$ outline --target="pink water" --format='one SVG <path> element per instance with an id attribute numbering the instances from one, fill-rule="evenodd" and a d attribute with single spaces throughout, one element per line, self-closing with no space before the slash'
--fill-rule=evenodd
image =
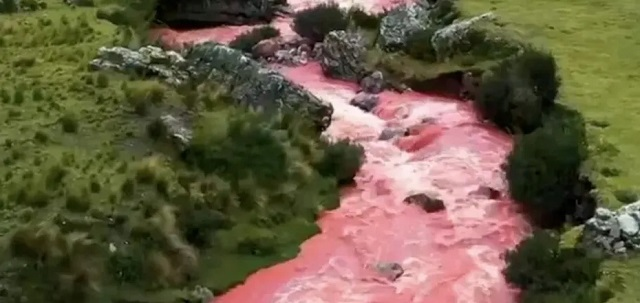
<path id="1" fill-rule="evenodd" d="M 304 242 L 296 259 L 256 272 L 242 284 L 216 299 L 217 303 L 515 303 L 515 291 L 509 288 L 500 274 L 504 264 L 500 256 L 505 250 L 514 246 L 527 231 L 527 225 L 509 198 L 494 200 L 473 193 L 480 186 L 487 185 L 505 192 L 505 181 L 499 167 L 511 147 L 510 137 L 479 121 L 470 105 L 454 100 L 414 93 L 382 92 L 380 104 L 373 113 L 366 113 L 348 104 L 357 89 L 354 84 L 326 79 L 317 63 L 301 67 L 280 69 L 284 75 L 334 106 L 333 122 L 325 135 L 337 138 L 353 138 L 365 147 L 366 161 L 357 176 L 355 186 L 344 190 L 339 209 L 324 214 L 318 222 L 323 232 Z M 164 32 L 172 41 L 181 43 L 207 40 L 228 41 L 249 27 L 226 27 L 186 32 Z M 413 192 L 436 192 L 445 202 L 447 210 L 429 215 L 417 207 L 404 204 L 402 199 Z M 395 283 L 384 280 L 370 267 L 378 262 L 399 262 L 406 271 Z M 412 135 L 394 142 L 376 140 L 381 131 L 388 126 L 412 127 Z M 378 10 L 395 3 L 366 3 L 359 4 L 368 9 Z M 292 34 L 288 27 L 288 19 L 274 22 L 287 34 Z M 289 0 L 298 9 L 310 3 Z M 430 122 L 422 123 L 427 117 Z"/>

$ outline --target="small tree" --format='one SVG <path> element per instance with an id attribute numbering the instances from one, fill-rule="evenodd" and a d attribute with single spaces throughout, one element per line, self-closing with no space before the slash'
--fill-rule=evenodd
<path id="1" fill-rule="evenodd" d="M 347 12 L 339 7 L 337 3 L 332 2 L 328 3 L 324 3 L 298 12 L 294 17 L 293 26 L 294 31 L 302 37 L 307 38 L 315 42 L 321 42 L 329 32 L 339 30 L 344 30 L 348 27 L 349 19 Z"/>

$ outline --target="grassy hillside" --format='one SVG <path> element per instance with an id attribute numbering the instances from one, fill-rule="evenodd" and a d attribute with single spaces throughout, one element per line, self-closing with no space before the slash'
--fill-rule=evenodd
<path id="1" fill-rule="evenodd" d="M 607 205 L 613 208 L 619 207 L 624 199 L 622 191 L 636 191 L 640 189 L 640 144 L 636 141 L 640 133 L 640 127 L 634 122 L 640 113 L 640 105 L 637 101 L 640 89 L 637 84 L 640 79 L 640 23 L 640 11 L 637 0 L 600 1 L 596 0 L 556 1 L 548 0 L 536 1 L 514 0 L 462 0 L 465 13 L 476 14 L 494 10 L 500 19 L 523 36 L 549 48 L 558 60 L 564 82 L 561 97 L 562 101 L 579 110 L 589 122 L 589 135 L 596 182 Z M 625 260 L 611 260 L 606 262 L 606 279 L 620 279 L 618 285 L 622 287 L 609 302 L 614 303 L 630 303 L 640 301 L 640 289 L 635 286 L 640 278 L 640 257 L 633 257 Z"/>
<path id="2" fill-rule="evenodd" d="M 319 139 L 315 130 L 301 120 L 262 116 L 234 106 L 222 88 L 214 83 L 174 88 L 155 80 L 120 74 L 89 71 L 88 62 L 95 57 L 99 47 L 112 45 L 122 40 L 116 28 L 108 22 L 96 19 L 96 7 L 70 7 L 57 0 L 49 0 L 46 6 L 35 11 L 0 15 L 0 204 L 0 249 L 0 302 L 95 302 L 99 300 L 116 299 L 120 302 L 174 302 L 188 295 L 195 285 L 201 285 L 219 293 L 242 281 L 255 270 L 295 256 L 300 243 L 318 230 L 314 222 L 319 212 L 338 206 L 338 184 L 351 181 L 361 162 L 362 149 L 345 141 L 330 143 Z M 186 157 L 161 139 L 166 130 L 159 126 L 159 114 L 181 115 L 187 111 L 194 121 L 194 137 Z"/>
<path id="3" fill-rule="evenodd" d="M 637 101 L 640 89 L 636 84 L 640 78 L 640 54 L 637 50 L 640 45 L 640 12 L 637 1 L 629 0 L 602 1 L 596 0 L 554 1 L 494 0 L 490 1 L 463 0 L 463 8 L 469 15 L 494 10 L 501 20 L 524 37 L 549 48 L 558 60 L 564 82 L 561 100 L 582 112 L 590 124 L 591 142 L 597 175 L 596 181 L 607 203 L 614 208 L 621 205 L 613 193 L 620 190 L 640 190 L 640 147 L 635 140 L 640 133 L 640 127 L 634 122 L 640 112 L 640 105 Z"/>

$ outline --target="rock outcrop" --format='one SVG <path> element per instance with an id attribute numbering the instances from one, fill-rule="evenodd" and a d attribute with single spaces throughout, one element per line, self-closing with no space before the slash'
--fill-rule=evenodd
<path id="1" fill-rule="evenodd" d="M 183 119 L 174 117 L 173 115 L 167 114 L 160 117 L 159 120 L 166 131 L 167 139 L 175 146 L 182 151 L 188 146 L 191 141 L 193 137 L 193 132 L 191 128 Z"/>
<path id="2" fill-rule="evenodd" d="M 175 27 L 187 24 L 210 25 L 235 25 L 252 24 L 260 22 L 270 21 L 279 15 L 288 13 L 285 0 L 246 0 L 242 1 L 232 0 L 192 0 L 182 1 L 160 0 L 158 5 L 157 18 L 167 24 Z"/>
<path id="3" fill-rule="evenodd" d="M 267 68 L 240 52 L 225 45 L 213 42 L 208 42 L 192 47 L 187 53 L 186 58 L 191 76 L 197 79 L 211 79 L 225 84 L 233 98 L 240 104 L 266 112 L 276 112 L 282 110 L 290 110 L 308 117 L 317 125 L 319 130 L 324 130 L 329 126 L 333 112 L 333 108 L 331 104 L 323 101 L 301 87 L 288 80 L 278 72 Z"/>
<path id="4" fill-rule="evenodd" d="M 427 28 L 429 15 L 429 4 L 418 1 L 407 4 L 401 5 L 393 9 L 381 20 L 378 41 L 380 46 L 387 51 L 394 51 L 403 48 L 406 44 L 409 37 L 413 34 Z"/>
<path id="5" fill-rule="evenodd" d="M 365 72 L 366 49 L 364 40 L 360 34 L 355 32 L 347 32 L 341 30 L 331 32 L 326 36 L 322 44 L 319 59 L 323 72 L 329 77 L 336 79 L 351 81 L 357 81 L 362 77 Z"/>
<path id="6" fill-rule="evenodd" d="M 431 42 L 436 53 L 438 60 L 443 61 L 452 56 L 457 50 L 456 45 L 467 43 L 469 38 L 469 34 L 476 24 L 485 21 L 494 21 L 496 17 L 493 13 L 489 12 L 481 15 L 470 18 L 469 19 L 454 23 L 439 29 L 435 32 L 431 39 Z"/>
<path id="7" fill-rule="evenodd" d="M 414 194 L 407 197 L 403 200 L 404 203 L 417 205 L 419 206 L 428 213 L 438 212 L 444 210 L 445 206 L 444 202 L 433 194 L 421 193 L 417 193 L 419 194 Z"/>
<path id="8" fill-rule="evenodd" d="M 630 250 L 636 250 L 640 249 L 640 201 L 636 201 L 621 208 L 616 211 L 612 211 L 605 208 L 596 208 L 595 216 L 585 222 L 581 237 L 581 244 L 586 247 L 610 254 L 623 254 Z"/>
<path id="9" fill-rule="evenodd" d="M 186 61 L 181 55 L 173 51 L 165 51 L 160 48 L 153 46 L 143 46 L 137 50 L 133 50 L 122 47 L 100 47 L 98 51 L 98 57 L 89 63 L 91 69 L 96 70 L 112 70 L 125 73 L 132 73 L 143 76 L 154 76 L 159 77 L 172 84 L 179 84 L 187 80 L 189 76 L 184 69 Z"/>

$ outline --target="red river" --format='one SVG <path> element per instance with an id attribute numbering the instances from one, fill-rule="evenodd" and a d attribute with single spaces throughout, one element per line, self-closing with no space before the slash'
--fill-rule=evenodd
<path id="1" fill-rule="evenodd" d="M 505 250 L 514 247 L 528 231 L 528 226 L 508 197 L 495 200 L 473 193 L 481 186 L 489 186 L 506 193 L 506 183 L 499 167 L 512 147 L 510 137 L 491 126 L 480 122 L 470 104 L 451 99 L 409 92 L 405 93 L 382 92 L 380 105 L 371 114 L 347 104 L 356 93 L 357 85 L 325 78 L 317 62 L 300 67 L 278 67 L 284 75 L 334 106 L 333 122 L 325 135 L 337 138 L 351 138 L 362 144 L 366 152 L 366 160 L 356 178 L 356 185 L 343 191 L 340 208 L 320 216 L 318 223 L 323 232 L 302 243 L 300 254 L 294 259 L 256 272 L 243 283 L 216 299 L 215 303 L 514 303 L 516 292 L 507 285 L 501 273 L 504 263 L 500 256 Z M 179 43 L 212 40 L 227 42 L 251 26 L 231 26 L 182 32 L 163 30 L 164 39 Z M 446 211 L 428 214 L 415 206 L 405 204 L 401 201 L 410 194 L 424 191 L 437 193 L 446 203 Z M 404 274 L 393 283 L 383 279 L 370 267 L 379 262 L 397 262 L 405 269 Z M 390 126 L 412 127 L 412 134 L 397 141 L 376 140 L 382 130 Z M 372 12 L 399 4 L 386 1 L 358 0 L 340 4 L 345 6 L 358 5 Z M 280 19 L 273 22 L 285 36 L 294 35 L 289 25 L 291 19 Z M 288 0 L 295 11 L 313 5 L 315 1 Z"/>

